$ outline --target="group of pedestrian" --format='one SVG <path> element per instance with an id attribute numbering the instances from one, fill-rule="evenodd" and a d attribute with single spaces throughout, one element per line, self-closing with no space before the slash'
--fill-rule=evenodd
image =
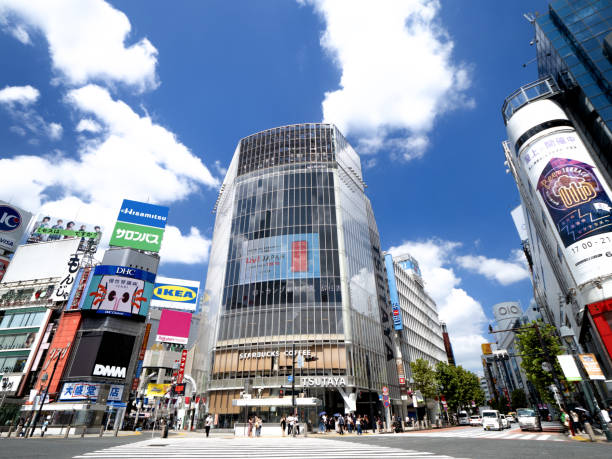
<path id="1" fill-rule="evenodd" d="M 287 416 L 284 415 L 281 417 L 280 424 L 282 431 L 282 436 L 288 435 L 295 436 L 300 434 L 299 417 L 296 415 L 291 415 Z"/>
<path id="2" fill-rule="evenodd" d="M 263 425 L 263 421 L 259 416 L 255 416 L 253 417 L 249 417 L 248 420 L 248 435 L 249 437 L 253 437 L 253 432 L 256 438 L 261 436 L 261 432 Z"/>
<path id="3" fill-rule="evenodd" d="M 353 413 L 343 415 L 337 414 L 333 416 L 329 416 L 325 413 L 321 413 L 319 420 L 319 432 L 324 433 L 335 432 L 342 436 L 346 433 L 350 434 L 354 432 L 358 435 L 362 435 L 363 431 L 370 427 L 370 422 L 367 415 L 360 415 Z"/>

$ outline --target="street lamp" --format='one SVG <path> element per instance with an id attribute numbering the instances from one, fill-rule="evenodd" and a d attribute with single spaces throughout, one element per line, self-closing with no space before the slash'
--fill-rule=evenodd
<path id="1" fill-rule="evenodd" d="M 566 343 L 580 373 L 582 389 L 590 409 L 593 414 L 599 414 L 602 426 L 602 430 L 604 433 L 608 442 L 612 441 L 612 432 L 609 431 L 607 423 L 602 414 L 595 397 L 591 390 L 591 388 L 587 381 L 589 376 L 585 374 L 582 364 L 577 359 L 577 353 L 578 345 L 576 342 L 574 332 L 567 326 L 562 326 L 560 329 L 560 334 L 562 338 Z"/>

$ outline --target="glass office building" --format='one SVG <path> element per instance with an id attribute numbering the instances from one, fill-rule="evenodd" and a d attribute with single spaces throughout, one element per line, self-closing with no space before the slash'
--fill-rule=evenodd
<path id="1" fill-rule="evenodd" d="M 399 397 L 390 333 L 390 323 L 384 266 L 382 262 L 378 234 L 369 201 L 365 195 L 359 157 L 334 125 L 327 124 L 300 124 L 271 129 L 246 137 L 239 142 L 215 205 L 216 219 L 205 291 L 208 309 L 215 332 L 203 331 L 195 364 L 210 372 L 205 376 L 209 411 L 220 415 L 220 425 L 228 427 L 242 418 L 244 411 L 237 401 L 249 396 L 271 400 L 257 408 L 257 413 L 270 423 L 291 410 L 284 406 L 291 397 L 293 387 L 296 398 L 319 400 L 303 407 L 302 414 L 316 424 L 316 415 L 323 410 L 333 413 L 347 410 L 368 413 L 371 407 L 378 412 L 378 393 L 385 384 Z"/>

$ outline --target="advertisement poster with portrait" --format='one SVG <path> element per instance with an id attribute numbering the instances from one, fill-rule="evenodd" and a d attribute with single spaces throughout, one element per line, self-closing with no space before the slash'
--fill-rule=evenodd
<path id="1" fill-rule="evenodd" d="M 78 249 L 83 251 L 87 249 L 87 244 L 90 240 L 96 247 L 99 242 L 102 235 L 102 227 L 97 224 L 90 224 L 63 217 L 50 216 L 43 214 L 39 214 L 36 218 L 35 222 L 30 232 L 27 237 L 26 244 L 33 243 L 55 241 L 63 239 L 82 238 L 83 244 Z M 89 251 L 96 251 L 90 248 Z"/>
<path id="2" fill-rule="evenodd" d="M 150 272 L 130 267 L 105 265 L 100 265 L 95 267 L 88 290 L 82 305 L 82 310 L 91 310 L 105 314 L 146 317 L 149 307 L 156 275 Z"/>
<path id="3" fill-rule="evenodd" d="M 244 241 L 242 245 L 241 262 L 239 284 L 276 280 L 310 278 L 320 278 L 320 268 L 319 237 L 318 233 L 308 233 L 277 236 Z"/>
<path id="4" fill-rule="evenodd" d="M 612 193 L 594 163 L 584 144 L 574 129 L 563 128 L 551 132 L 531 144 L 519 154 L 528 177 L 532 193 L 536 194 L 546 212 L 541 216 L 555 229 L 560 252 L 563 252 L 577 284 L 581 285 L 597 277 L 612 272 L 612 203 L 610 199 Z"/>

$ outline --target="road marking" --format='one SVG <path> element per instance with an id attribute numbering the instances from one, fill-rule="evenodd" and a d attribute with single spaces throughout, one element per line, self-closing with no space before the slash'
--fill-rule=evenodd
<path id="1" fill-rule="evenodd" d="M 549 435 L 539 435 L 537 439 L 538 440 L 545 440 L 549 438 L 551 436 Z"/>

